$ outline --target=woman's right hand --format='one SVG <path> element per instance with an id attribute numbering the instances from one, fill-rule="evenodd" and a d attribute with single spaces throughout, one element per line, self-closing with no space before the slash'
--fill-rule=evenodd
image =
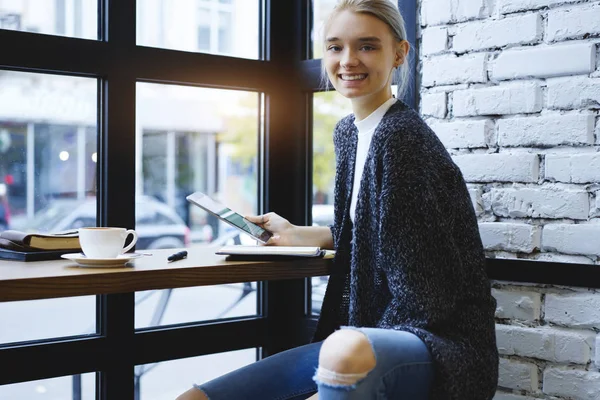
<path id="1" fill-rule="evenodd" d="M 271 212 L 266 214 L 255 216 L 244 216 L 245 219 L 256 224 L 265 229 L 273 233 L 273 235 L 266 244 L 268 245 L 291 246 L 296 246 L 300 245 L 296 239 L 295 230 L 296 226 L 290 223 L 289 221 L 275 213 Z"/>

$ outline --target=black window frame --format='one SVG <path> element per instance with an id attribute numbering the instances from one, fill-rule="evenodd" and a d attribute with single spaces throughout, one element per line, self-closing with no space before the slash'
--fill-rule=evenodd
<path id="1" fill-rule="evenodd" d="M 0 42 L 14 44 L 4 47 L 0 59 L 0 69 L 98 78 L 98 101 L 97 226 L 135 226 L 135 120 L 137 82 L 143 82 L 253 91 L 263 93 L 265 110 L 265 135 L 259 142 L 262 163 L 259 167 L 259 209 L 275 209 L 297 224 L 306 223 L 305 203 L 291 201 L 280 194 L 289 190 L 269 190 L 269 187 L 288 188 L 301 199 L 307 177 L 296 165 L 304 163 L 306 148 L 293 145 L 303 140 L 306 133 L 296 122 L 304 118 L 303 104 L 291 119 L 284 104 L 301 103 L 302 93 L 296 86 L 284 88 L 298 66 L 299 47 L 305 45 L 297 32 L 303 24 L 303 0 L 286 1 L 264 0 L 260 2 L 260 59 L 256 60 L 141 46 L 136 45 L 136 0 L 98 0 L 98 40 L 91 40 L 0 29 Z M 134 329 L 134 293 L 97 296 L 96 318 L 98 333 L 93 335 L 53 338 L 0 345 L 0 363 L 12 366 L 0 379 L 0 385 L 96 372 L 96 398 L 104 400 L 133 399 L 135 392 L 134 370 L 137 365 L 250 348 L 260 348 L 259 357 L 296 345 L 289 337 L 307 338 L 300 333 L 303 324 L 305 279 L 259 283 L 259 315 L 219 321 L 202 321 L 172 326 Z M 294 290 L 298 294 L 289 301 L 267 301 L 276 298 L 289 299 Z M 290 98 L 288 90 L 296 90 L 298 96 Z"/>
<path id="2" fill-rule="evenodd" d="M 99 0 L 99 41 L 6 30 L 0 30 L 0 43 L 10 43 L 0 53 L 0 69 L 98 78 L 98 226 L 135 226 L 135 115 L 137 82 L 160 83 L 255 91 L 264 93 L 265 133 L 259 140 L 260 155 L 258 204 L 261 211 L 275 211 L 297 224 L 311 223 L 312 173 L 312 94 L 320 90 L 320 60 L 309 60 L 312 0 L 261 0 L 261 60 L 255 60 L 140 46 L 136 45 L 136 0 Z M 137 365 L 249 348 L 261 348 L 259 356 L 265 356 L 308 341 L 316 319 L 310 315 L 310 279 L 298 279 L 259 283 L 259 316 L 231 320 L 180 324 L 175 326 L 134 329 L 134 293 L 97 296 L 96 318 L 99 331 L 97 335 L 41 340 L 23 343 L 0 344 L 0 365 L 10 366 L 0 376 L 0 385 L 97 371 L 96 398 L 102 400 L 134 399 L 134 369 Z M 487 260 L 490 279 L 591 287 L 600 287 L 600 277 L 596 266 L 516 260 Z M 417 21 L 416 0 L 397 0 L 406 21 L 409 41 L 415 50 L 411 62 L 411 83 L 405 101 L 414 108 L 418 108 L 417 73 L 418 53 L 416 45 Z"/>

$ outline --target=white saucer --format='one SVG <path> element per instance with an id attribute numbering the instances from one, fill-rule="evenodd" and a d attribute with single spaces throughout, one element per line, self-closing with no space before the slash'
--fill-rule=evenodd
<path id="1" fill-rule="evenodd" d="M 109 267 L 117 267 L 122 266 L 131 260 L 139 258 L 143 256 L 143 254 L 137 253 L 130 253 L 122 254 L 115 258 L 97 259 L 99 258 L 90 258 L 86 257 L 83 253 L 70 253 L 68 254 L 64 254 L 60 257 L 73 261 L 82 266 L 91 267 L 98 267 L 102 268 Z"/>

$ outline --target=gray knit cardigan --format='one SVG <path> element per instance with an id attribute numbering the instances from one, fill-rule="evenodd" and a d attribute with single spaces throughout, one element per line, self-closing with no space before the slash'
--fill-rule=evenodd
<path id="1" fill-rule="evenodd" d="M 431 399 L 476 400 L 492 399 L 497 385 L 498 361 L 495 334 L 494 313 L 496 304 L 484 269 L 485 259 L 476 218 L 462 174 L 434 133 L 417 114 L 399 100 L 387 112 L 375 131 L 365 165 L 358 197 L 354 225 L 349 216 L 357 142 L 357 131 L 352 114 L 339 121 L 334 132 L 336 168 L 334 224 L 331 228 L 336 251 L 335 266 L 340 272 L 330 277 L 314 340 L 322 340 L 341 325 L 393 329 L 411 332 L 423 340 L 433 356 L 435 373 Z"/>

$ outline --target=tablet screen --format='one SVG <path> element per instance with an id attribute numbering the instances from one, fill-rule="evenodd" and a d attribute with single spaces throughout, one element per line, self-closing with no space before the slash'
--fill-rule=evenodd
<path id="1" fill-rule="evenodd" d="M 251 222 L 244 219 L 243 216 L 237 213 L 229 208 L 206 195 L 200 192 L 196 192 L 188 196 L 187 195 L 187 200 L 220 218 L 222 220 L 250 235 L 257 240 L 266 243 L 272 235 L 272 233 Z"/>

